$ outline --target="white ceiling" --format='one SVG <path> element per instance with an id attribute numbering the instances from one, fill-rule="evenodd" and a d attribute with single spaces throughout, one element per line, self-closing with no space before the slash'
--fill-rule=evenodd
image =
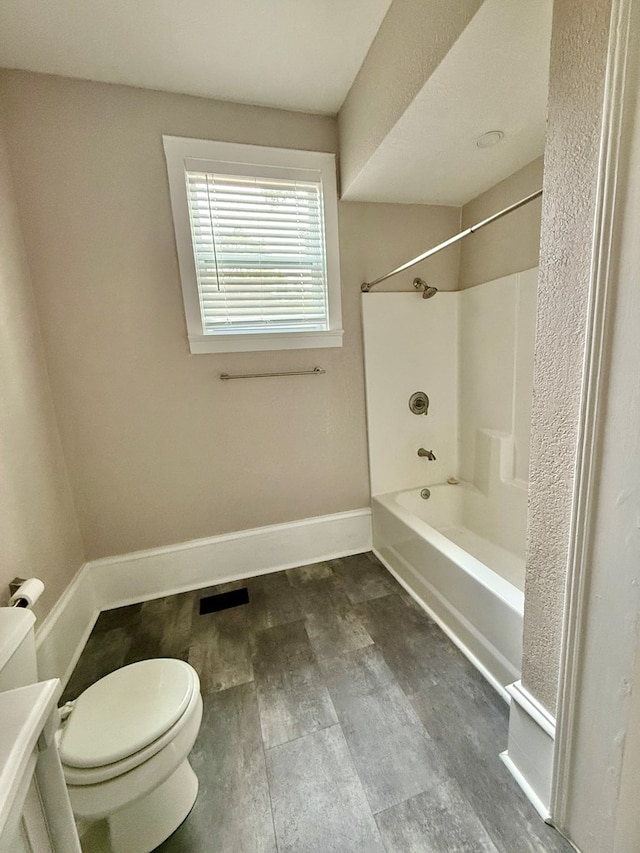
<path id="1" fill-rule="evenodd" d="M 0 0 L 0 66 L 129 85 L 280 108 L 337 114 L 392 0 Z"/>
<path id="2" fill-rule="evenodd" d="M 544 149 L 552 7 L 552 0 L 486 0 L 424 87 L 349 186 L 343 188 L 343 197 L 351 200 L 458 205 L 465 203 L 542 154 Z M 503 141 L 491 148 L 477 148 L 475 139 L 485 132 L 498 129 L 505 133 Z"/>
<path id="3" fill-rule="evenodd" d="M 0 0 L 0 66 L 22 69 L 288 109 L 336 115 L 393 0 Z M 342 191 L 346 200 L 461 205 L 540 155 L 544 147 L 552 0 L 485 0 L 475 16 L 394 127 L 380 143 L 358 176 Z M 474 140 L 485 131 L 503 130 L 506 138 L 494 148 L 478 149 Z M 390 57 L 389 81 L 392 86 L 394 63 L 410 60 L 400 55 Z"/>

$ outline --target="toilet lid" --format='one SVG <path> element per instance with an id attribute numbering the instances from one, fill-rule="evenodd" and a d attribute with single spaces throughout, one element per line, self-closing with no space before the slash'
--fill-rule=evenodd
<path id="1" fill-rule="evenodd" d="M 92 685 L 79 696 L 63 730 L 60 745 L 60 754 L 63 764 L 80 768 L 100 767 L 133 755 L 164 734 L 182 716 L 191 698 L 195 683 L 194 672 L 190 665 L 181 660 L 160 658 L 148 660 L 128 665 L 109 674 Z"/>

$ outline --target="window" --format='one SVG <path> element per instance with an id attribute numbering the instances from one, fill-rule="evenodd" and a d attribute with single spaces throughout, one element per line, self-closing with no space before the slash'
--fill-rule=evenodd
<path id="1" fill-rule="evenodd" d="M 335 162 L 332 154 L 179 138 L 163 136 L 189 340 L 192 353 L 228 352 L 342 346 Z"/>

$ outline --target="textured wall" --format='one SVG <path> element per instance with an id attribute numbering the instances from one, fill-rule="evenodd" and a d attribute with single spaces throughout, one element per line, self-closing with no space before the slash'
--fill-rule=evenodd
<path id="1" fill-rule="evenodd" d="M 463 240 L 461 245 L 459 283 L 461 289 L 536 267 L 539 259 L 540 237 L 541 199 L 536 200 Z M 541 156 L 466 204 L 462 207 L 461 228 L 467 228 L 541 188 L 543 179 L 543 159 Z"/>
<path id="2" fill-rule="evenodd" d="M 446 3 L 436 0 L 394 0 L 389 9 L 340 111 L 339 118 L 342 186 L 346 189 L 390 130 L 402 115 L 482 4 L 482 0 L 450 0 Z"/>
<path id="3" fill-rule="evenodd" d="M 563 774 L 568 798 L 563 829 L 582 853 L 635 853 L 640 847 L 640 811 L 637 806 L 640 783 L 640 386 L 637 369 L 640 364 L 640 312 L 638 223 L 640 219 L 640 1 L 615 3 L 616 33 L 620 47 L 624 47 L 628 19 L 630 40 L 627 55 L 622 48 L 616 57 L 627 63 L 624 96 L 622 100 L 622 132 L 613 222 L 614 231 L 605 306 L 607 317 L 599 391 L 598 428 L 594 458 L 596 477 L 590 516 L 589 549 L 584 601 L 586 611 L 579 639 L 578 685 L 572 722 L 572 750 Z M 621 101 L 618 87 L 612 92 L 615 106 Z"/>
<path id="4" fill-rule="evenodd" d="M 556 707 L 562 622 L 583 365 L 585 328 L 589 290 L 599 137 L 611 0 L 556 0 L 554 7 L 550 75 L 548 135 L 545 162 L 532 431 L 523 665 L 522 683 L 553 713 Z"/>
<path id="5" fill-rule="evenodd" d="M 382 272 L 457 227 L 458 211 L 445 208 L 344 204 L 340 206 L 344 347 L 317 351 L 189 355 L 161 139 L 161 133 L 330 151 L 337 145 L 335 119 L 18 72 L 0 73 L 0 92 L 7 117 L 7 135 L 56 407 L 87 553 L 92 558 L 219 533 L 361 507 L 369 502 L 359 286 L 365 277 Z M 219 382 L 219 372 L 257 372 L 304 369 L 319 364 L 328 371 L 321 377 Z M 456 286 L 456 255 L 437 265 L 444 286 Z"/>
<path id="6" fill-rule="evenodd" d="M 46 591 L 35 610 L 40 618 L 48 611 L 74 575 L 84 559 L 81 541 L 54 413 L 26 257 L 17 212 L 4 139 L 0 136 L 0 510 L 0 604 L 6 603 L 9 581 L 15 576 L 39 576 L 46 583 Z"/>

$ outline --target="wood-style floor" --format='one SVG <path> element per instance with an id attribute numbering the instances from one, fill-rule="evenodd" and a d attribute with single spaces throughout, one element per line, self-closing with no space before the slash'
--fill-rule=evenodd
<path id="1" fill-rule="evenodd" d="M 188 660 L 199 673 L 204 703 L 203 725 L 190 758 L 201 784 L 197 803 L 186 821 L 159 849 L 159 853 L 330 853 L 389 851 L 393 853 L 550 853 L 570 851 L 569 845 L 539 818 L 497 756 L 506 747 L 508 712 L 504 702 L 371 554 L 363 554 L 103 612 L 98 620 L 65 692 L 65 701 L 114 668 L 149 657 L 173 656 Z M 198 615 L 201 596 L 247 586 L 250 603 L 207 615 Z"/>

